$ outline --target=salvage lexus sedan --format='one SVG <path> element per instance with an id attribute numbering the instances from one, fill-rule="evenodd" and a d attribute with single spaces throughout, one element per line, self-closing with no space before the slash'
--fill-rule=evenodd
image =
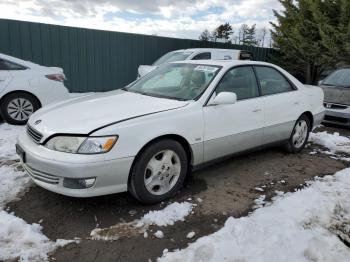
<path id="1" fill-rule="evenodd" d="M 24 168 L 35 183 L 44 188 L 65 195 L 77 197 L 89 197 L 128 191 L 138 200 L 144 203 L 155 203 L 167 199 L 177 191 L 192 168 L 209 161 L 240 152 L 268 145 L 282 144 L 290 153 L 297 153 L 304 148 L 310 131 L 322 121 L 324 115 L 323 92 L 319 87 L 305 86 L 281 68 L 268 63 L 249 61 L 224 61 L 203 60 L 197 61 L 176 62 L 163 65 L 123 89 L 100 94 L 94 94 L 54 104 L 41 109 L 31 116 L 25 130 L 18 138 L 17 150 Z"/>

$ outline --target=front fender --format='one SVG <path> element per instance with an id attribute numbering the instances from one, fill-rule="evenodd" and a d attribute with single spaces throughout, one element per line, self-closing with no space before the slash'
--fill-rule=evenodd
<path id="1" fill-rule="evenodd" d="M 191 147 L 194 155 L 194 163 L 200 162 L 202 158 L 203 148 L 202 142 L 203 140 L 203 127 L 204 125 L 202 109 L 202 105 L 197 102 L 193 102 L 188 106 L 164 112 L 149 115 L 142 117 L 128 120 L 99 130 L 90 135 L 96 136 L 113 135 L 118 135 L 119 137 L 117 142 L 113 149 L 107 154 L 110 159 L 129 157 L 133 157 L 148 143 L 156 138 L 168 135 L 176 135 L 185 139 Z"/>

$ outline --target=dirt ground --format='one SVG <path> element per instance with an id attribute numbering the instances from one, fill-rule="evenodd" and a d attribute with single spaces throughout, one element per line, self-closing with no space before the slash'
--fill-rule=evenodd
<path id="1" fill-rule="evenodd" d="M 253 210 L 254 200 L 263 194 L 269 199 L 279 191 L 287 192 L 302 187 L 306 181 L 318 176 L 333 174 L 349 165 L 345 162 L 333 159 L 326 155 L 309 153 L 318 146 L 309 144 L 301 154 L 286 154 L 279 148 L 273 148 L 234 157 L 195 172 L 187 182 L 185 186 L 171 201 L 187 201 L 198 204 L 193 214 L 187 217 L 185 222 L 178 222 L 174 225 L 160 228 L 154 227 L 150 229 L 154 232 L 159 229 L 164 232 L 164 239 L 156 239 L 150 231 L 148 238 L 144 238 L 143 234 L 132 234 L 122 237 L 115 241 L 98 241 L 90 239 L 90 231 L 97 227 L 106 228 L 119 223 L 133 221 L 149 211 L 160 209 L 168 204 L 145 206 L 138 203 L 127 193 L 84 199 L 78 199 L 66 197 L 47 191 L 36 186 L 31 187 L 21 200 L 8 205 L 9 210 L 30 223 L 42 221 L 43 231 L 46 236 L 53 240 L 60 238 L 66 239 L 81 238 L 80 244 L 71 244 L 57 250 L 51 255 L 51 260 L 62 261 L 149 261 L 155 261 L 166 248 L 170 250 L 186 247 L 188 243 L 193 242 L 198 238 L 216 231 L 222 227 L 228 216 L 240 217 L 246 215 Z M 333 127 L 327 127 L 322 129 L 350 136 L 350 130 Z M 197 234 L 191 240 L 185 237 L 191 230 Z M 264 192 L 257 191 L 256 187 L 264 188 Z"/>

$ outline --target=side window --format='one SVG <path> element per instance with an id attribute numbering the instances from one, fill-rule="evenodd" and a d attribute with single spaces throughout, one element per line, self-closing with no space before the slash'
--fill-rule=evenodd
<path id="1" fill-rule="evenodd" d="M 196 55 L 191 59 L 193 60 L 207 60 L 211 59 L 211 54 L 210 52 L 206 52 L 204 53 L 200 53 Z"/>
<path id="2" fill-rule="evenodd" d="M 0 70 L 4 71 L 2 70 L 8 70 L 7 66 L 5 65 L 4 60 L 0 59 Z"/>
<path id="3" fill-rule="evenodd" d="M 262 95 L 268 95 L 285 92 L 291 91 L 294 89 L 291 85 L 283 75 L 275 69 L 274 68 L 259 66 L 255 66 L 256 71 L 258 80 L 260 84 Z"/>
<path id="4" fill-rule="evenodd" d="M 26 68 L 20 65 L 10 62 L 6 60 L 0 59 L 0 70 L 25 70 Z"/>
<path id="5" fill-rule="evenodd" d="M 216 89 L 216 94 L 223 92 L 232 92 L 236 94 L 238 100 L 246 99 L 255 97 L 259 96 L 259 92 L 254 72 L 251 66 L 244 66 L 242 67 L 237 67 L 232 69 L 228 71 L 220 81 Z"/>

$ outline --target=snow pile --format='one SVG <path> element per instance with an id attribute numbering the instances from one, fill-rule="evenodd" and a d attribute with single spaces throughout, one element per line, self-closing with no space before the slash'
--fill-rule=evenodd
<path id="1" fill-rule="evenodd" d="M 145 238 L 148 238 L 147 230 L 151 225 L 159 226 L 163 226 L 174 225 L 175 222 L 180 221 L 184 221 L 186 216 L 188 216 L 196 205 L 188 202 L 184 202 L 180 203 L 176 202 L 169 205 L 163 209 L 155 211 L 151 211 L 144 215 L 141 219 L 137 219 L 132 221 L 128 223 L 120 223 L 116 225 L 112 226 L 108 228 L 96 228 L 91 231 L 90 235 L 92 239 L 97 240 L 111 241 L 119 239 L 121 237 L 128 237 L 143 233 Z"/>
<path id="2" fill-rule="evenodd" d="M 160 239 L 164 238 L 164 233 L 161 231 L 159 230 L 155 232 L 154 235 L 156 238 Z"/>
<path id="3" fill-rule="evenodd" d="M 6 204 L 7 203 L 17 199 L 18 195 L 26 189 L 31 183 L 30 178 L 23 172 L 16 170 L 16 166 L 0 166 L 0 208 Z"/>
<path id="4" fill-rule="evenodd" d="M 52 251 L 56 248 L 75 241 L 57 239 L 56 243 L 51 241 L 41 232 L 42 228 L 39 224 L 28 224 L 22 219 L 12 214 L 7 213 L 4 209 L 5 205 L 10 202 L 18 199 L 19 195 L 25 191 L 31 184 L 30 178 L 23 172 L 18 170 L 18 162 L 9 161 L 14 164 L 10 166 L 4 165 L 0 162 L 0 260 L 41 261 L 48 260 L 48 253 Z M 15 143 L 17 134 L 25 127 L 12 126 L 7 124 L 0 124 L 0 160 L 13 160 L 18 159 L 15 150 Z"/>
<path id="5" fill-rule="evenodd" d="M 350 255 L 350 250 L 341 240 L 350 242 L 350 167 L 337 173 L 333 176 L 328 176 L 310 183 L 310 187 L 294 192 L 275 197 L 270 205 L 256 210 L 249 216 L 236 219 L 231 216 L 226 222 L 223 228 L 214 234 L 201 238 L 183 250 L 163 254 L 159 261 L 288 261 L 349 261 Z"/>
<path id="6" fill-rule="evenodd" d="M 184 218 L 190 214 L 194 206 L 195 205 L 189 202 L 181 202 L 183 203 L 174 202 L 163 209 L 161 210 L 155 211 L 151 211 L 142 217 L 138 223 L 138 226 L 151 225 L 163 226 L 172 225 L 177 221 L 184 221 Z"/>
<path id="7" fill-rule="evenodd" d="M 48 260 L 47 254 L 55 249 L 55 245 L 41 232 L 42 227 L 38 224 L 29 225 L 24 220 L 4 211 L 0 210 L 0 259 L 3 260 L 15 259 L 20 258 L 21 261 L 37 261 Z"/>
<path id="8" fill-rule="evenodd" d="M 340 136 L 339 133 L 335 132 L 336 133 L 331 134 L 325 131 L 324 132 L 312 133 L 310 133 L 309 140 L 309 141 L 327 148 L 334 154 L 337 153 L 345 153 L 350 154 L 350 140 L 349 138 L 344 136 Z"/>
<path id="9" fill-rule="evenodd" d="M 18 158 L 16 153 L 15 146 L 16 139 L 19 132 L 23 131 L 24 127 L 22 126 L 14 126 L 4 123 L 6 124 L 0 124 L 0 160 L 3 159 L 8 159 L 12 160 Z"/>

